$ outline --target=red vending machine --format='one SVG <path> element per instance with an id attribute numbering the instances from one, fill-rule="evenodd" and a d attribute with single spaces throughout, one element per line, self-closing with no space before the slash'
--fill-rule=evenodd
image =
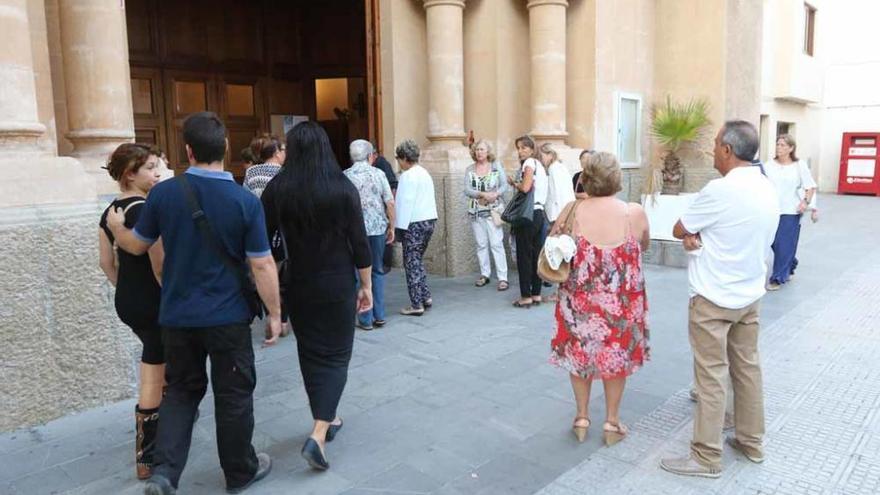
<path id="1" fill-rule="evenodd" d="M 843 133 L 840 163 L 840 170 L 838 190 L 839 193 L 880 195 L 880 133 L 853 133 Z"/>

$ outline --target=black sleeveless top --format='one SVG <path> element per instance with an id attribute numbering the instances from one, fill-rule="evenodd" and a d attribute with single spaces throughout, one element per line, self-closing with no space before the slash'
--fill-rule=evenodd
<path id="1" fill-rule="evenodd" d="M 153 273 L 148 254 L 134 255 L 116 247 L 114 237 L 107 225 L 107 216 L 110 208 L 115 206 L 125 211 L 125 226 L 130 229 L 136 224 L 144 204 L 145 198 L 136 196 L 123 199 L 114 200 L 102 214 L 99 225 L 114 246 L 114 250 L 118 253 L 118 273 L 115 297 L 115 306 L 120 320 L 135 330 L 159 329 L 158 319 L 161 289 Z"/>

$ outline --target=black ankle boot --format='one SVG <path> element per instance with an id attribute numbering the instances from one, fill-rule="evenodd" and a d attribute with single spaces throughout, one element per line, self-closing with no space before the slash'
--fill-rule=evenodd
<path id="1" fill-rule="evenodd" d="M 152 473 L 153 455 L 154 450 L 159 418 L 158 408 L 150 409 L 142 409 L 136 405 L 136 470 L 138 479 L 144 480 L 150 478 Z"/>

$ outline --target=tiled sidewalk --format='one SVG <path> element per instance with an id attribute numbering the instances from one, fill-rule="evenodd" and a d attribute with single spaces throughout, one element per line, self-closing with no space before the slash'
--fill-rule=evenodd
<path id="1" fill-rule="evenodd" d="M 692 430 L 692 405 L 685 388 L 635 424 L 630 438 L 614 447 L 600 450 L 541 491 L 540 495 L 609 494 L 746 494 L 875 495 L 880 493 L 880 314 L 880 262 L 851 271 L 762 331 L 761 346 L 764 373 L 767 419 L 764 464 L 756 465 L 725 447 L 723 477 L 717 480 L 680 477 L 661 470 L 658 465 L 659 458 L 687 452 Z"/>

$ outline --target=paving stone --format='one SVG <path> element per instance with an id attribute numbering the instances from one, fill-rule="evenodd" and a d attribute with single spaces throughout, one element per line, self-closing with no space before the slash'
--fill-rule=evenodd
<path id="1" fill-rule="evenodd" d="M 395 465 L 390 469 L 378 474 L 362 483 L 357 487 L 393 492 L 422 493 L 428 493 L 439 488 L 442 484 L 441 482 L 415 468 L 405 463 L 400 463 Z"/>
<path id="2" fill-rule="evenodd" d="M 13 493 L 18 493 L 24 495 L 44 495 L 59 494 L 76 486 L 66 471 L 57 466 L 34 473 L 12 481 L 11 485 Z"/>
<path id="3" fill-rule="evenodd" d="M 507 454 L 503 454 L 476 469 L 474 473 L 463 476 L 451 484 L 464 493 L 480 495 L 485 494 L 531 494 L 549 483 L 554 478 L 544 469 L 526 459 Z"/>

